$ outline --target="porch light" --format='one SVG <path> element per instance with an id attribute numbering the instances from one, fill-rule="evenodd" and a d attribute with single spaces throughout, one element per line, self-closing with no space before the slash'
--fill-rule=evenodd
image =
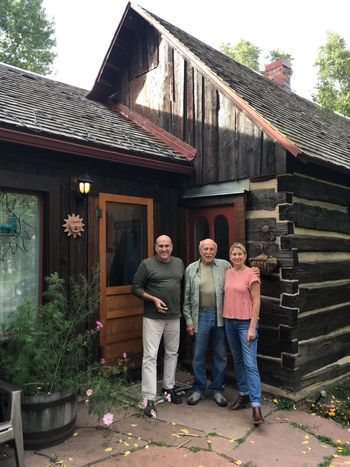
<path id="1" fill-rule="evenodd" d="M 91 186 L 93 182 L 89 176 L 90 175 L 86 175 L 84 176 L 79 178 L 78 181 L 78 190 L 80 195 L 85 196 L 90 192 Z"/>

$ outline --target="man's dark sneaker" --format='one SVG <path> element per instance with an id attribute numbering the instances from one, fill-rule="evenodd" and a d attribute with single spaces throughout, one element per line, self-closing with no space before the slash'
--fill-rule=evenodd
<path id="1" fill-rule="evenodd" d="M 156 418 L 157 414 L 155 404 L 153 400 L 147 400 L 147 404 L 143 411 L 145 414 L 147 416 L 151 418 Z"/>
<path id="2" fill-rule="evenodd" d="M 182 402 L 182 398 L 176 394 L 175 390 L 173 389 L 168 389 L 162 388 L 161 392 L 165 397 L 165 399 L 172 403 L 177 404 L 181 404 Z"/>

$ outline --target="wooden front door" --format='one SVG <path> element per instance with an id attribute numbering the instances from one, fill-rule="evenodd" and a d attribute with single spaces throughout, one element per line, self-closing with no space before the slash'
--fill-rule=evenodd
<path id="1" fill-rule="evenodd" d="M 102 348 L 102 356 L 110 363 L 117 361 L 126 352 L 131 361 L 137 365 L 141 364 L 142 346 L 142 330 L 143 302 L 131 294 L 132 279 L 141 260 L 153 254 L 153 200 L 148 198 L 132 197 L 100 193 L 99 198 L 99 206 L 101 214 L 99 233 L 100 285 L 101 294 L 100 319 L 104 326 L 100 335 L 100 344 Z"/>
<path id="2" fill-rule="evenodd" d="M 206 238 L 212 238 L 218 245 L 218 251 L 216 257 L 222 259 L 228 260 L 229 247 L 237 240 L 236 233 L 235 207 L 232 205 L 228 206 L 203 207 L 190 209 L 189 222 L 189 262 L 195 261 L 199 257 L 198 248 L 199 242 Z"/>

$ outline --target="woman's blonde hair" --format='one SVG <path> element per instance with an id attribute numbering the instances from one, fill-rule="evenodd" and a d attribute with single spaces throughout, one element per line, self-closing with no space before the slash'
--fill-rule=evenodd
<path id="1" fill-rule="evenodd" d="M 247 255 L 247 252 L 245 247 L 242 243 L 238 242 L 235 242 L 230 248 L 229 252 L 229 256 L 231 256 L 231 254 L 234 248 L 238 248 L 242 250 L 245 255 Z"/>

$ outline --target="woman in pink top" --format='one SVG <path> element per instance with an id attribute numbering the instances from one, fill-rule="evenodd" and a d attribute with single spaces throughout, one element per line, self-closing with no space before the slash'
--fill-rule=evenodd
<path id="1" fill-rule="evenodd" d="M 223 315 L 225 319 L 225 331 L 234 362 L 236 381 L 239 392 L 239 398 L 228 408 L 234 411 L 252 405 L 254 425 L 258 425 L 264 421 L 261 411 L 261 383 L 257 363 L 257 348 L 258 324 L 260 305 L 260 279 L 245 263 L 247 255 L 245 247 L 240 243 L 235 243 L 230 247 L 229 258 L 233 267 L 227 270 L 225 274 L 224 301 Z"/>

